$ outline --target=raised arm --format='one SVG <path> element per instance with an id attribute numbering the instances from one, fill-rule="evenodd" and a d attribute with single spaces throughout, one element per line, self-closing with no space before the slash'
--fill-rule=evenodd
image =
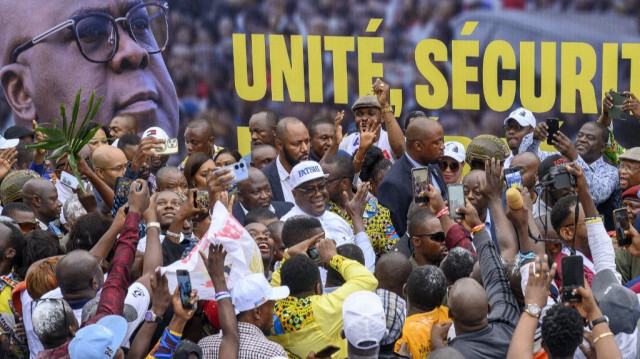
<path id="1" fill-rule="evenodd" d="M 518 245 L 515 231 L 512 224 L 507 217 L 502 200 L 502 166 L 498 160 L 493 159 L 490 161 L 485 161 L 486 182 L 481 189 L 482 194 L 488 199 L 491 217 L 495 225 L 495 233 L 499 234 L 497 239 L 500 247 L 500 251 L 501 255 L 507 262 L 511 262 L 515 257 L 518 251 Z"/>
<path id="2" fill-rule="evenodd" d="M 520 189 L 520 194 L 523 199 L 523 207 L 519 209 L 515 210 L 507 205 L 506 213 L 507 217 L 511 222 L 516 231 L 518 241 L 521 254 L 522 253 L 529 253 L 531 252 L 538 256 L 543 256 L 545 252 L 544 242 L 540 241 L 536 242 L 530 237 L 530 233 L 534 238 L 538 238 L 540 234 L 532 215 L 532 207 L 531 198 L 527 188 Z"/>
<path id="3" fill-rule="evenodd" d="M 388 84 L 384 83 L 381 79 L 377 79 L 372 88 L 382 108 L 382 119 L 385 124 L 386 130 L 389 138 L 389 142 L 395 158 L 400 158 L 404 153 L 405 138 L 403 132 L 394 116 L 389 100 L 389 92 L 390 88 Z"/>
<path id="4" fill-rule="evenodd" d="M 352 220 L 353 226 L 353 231 L 355 235 L 354 241 L 356 245 L 362 249 L 365 261 L 365 265 L 370 272 L 374 272 L 376 256 L 369 237 L 366 231 L 363 220 L 363 215 L 366 203 L 367 203 L 367 196 L 369 189 L 369 183 L 366 182 L 361 184 L 352 200 L 347 203 L 347 211 Z"/>

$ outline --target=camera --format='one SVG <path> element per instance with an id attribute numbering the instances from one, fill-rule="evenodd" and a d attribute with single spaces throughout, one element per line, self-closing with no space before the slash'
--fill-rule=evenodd
<path id="1" fill-rule="evenodd" d="M 555 190 L 558 190 L 566 188 L 572 188 L 576 186 L 576 179 L 572 174 L 568 173 L 566 169 L 564 164 L 560 164 L 552 167 L 549 169 L 548 178 L 548 186 Z"/>

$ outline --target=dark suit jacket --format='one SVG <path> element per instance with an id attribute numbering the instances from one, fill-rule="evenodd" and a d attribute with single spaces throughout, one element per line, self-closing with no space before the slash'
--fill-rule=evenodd
<path id="1" fill-rule="evenodd" d="M 272 201 L 271 204 L 273 206 L 276 215 L 278 219 L 285 215 L 293 206 L 293 204 L 288 202 Z M 239 202 L 236 202 L 232 208 L 232 213 L 233 215 L 239 223 L 244 224 L 245 218 L 245 214 Z"/>
<path id="2" fill-rule="evenodd" d="M 276 163 L 278 160 L 277 158 L 262 169 L 262 173 L 263 172 L 267 178 L 270 184 L 273 195 L 273 201 L 285 202 L 283 191 L 280 180 Z"/>
<path id="3" fill-rule="evenodd" d="M 407 215 L 409 207 L 413 199 L 413 193 L 411 171 L 413 167 L 406 154 L 405 154 L 395 162 L 382 181 L 378 189 L 378 199 L 381 204 L 390 210 L 392 221 L 398 235 L 401 236 L 406 232 Z M 437 165 L 429 165 L 429 171 L 435 178 L 436 182 L 440 188 L 443 199 L 447 199 L 446 185 L 443 177 Z"/>

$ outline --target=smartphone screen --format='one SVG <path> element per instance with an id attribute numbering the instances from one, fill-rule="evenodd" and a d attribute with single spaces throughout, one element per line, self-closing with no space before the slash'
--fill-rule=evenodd
<path id="1" fill-rule="evenodd" d="M 428 202 L 428 198 L 425 193 L 428 192 L 428 187 L 430 183 L 430 179 L 428 167 L 421 167 L 419 168 L 413 168 L 411 172 L 412 174 L 412 179 L 414 195 L 414 201 L 417 203 L 423 203 Z"/>
<path id="2" fill-rule="evenodd" d="M 177 270 L 176 274 L 180 293 L 180 297 L 182 304 L 185 309 L 191 309 L 192 307 L 190 303 L 191 295 L 192 288 L 190 279 L 189 272 L 185 270 Z"/>
<path id="3" fill-rule="evenodd" d="M 628 219 L 628 213 L 626 208 L 622 208 L 613 211 L 614 226 L 619 247 L 623 247 L 631 244 L 631 238 L 627 238 L 624 232 L 630 229 L 630 225 Z"/>
<path id="4" fill-rule="evenodd" d="M 553 136 L 558 132 L 559 126 L 559 122 L 557 118 L 549 118 L 545 120 L 548 127 L 547 132 L 548 133 L 547 142 L 548 145 L 552 145 Z"/>
<path id="5" fill-rule="evenodd" d="M 449 184 L 447 187 L 449 198 L 449 206 L 450 218 L 455 219 L 462 219 L 464 216 L 455 212 L 459 208 L 465 207 L 465 202 L 464 189 L 462 184 Z"/>
<path id="6" fill-rule="evenodd" d="M 505 176 L 505 180 L 507 185 L 507 189 L 510 188 L 522 188 L 524 187 L 521 175 L 521 168 L 517 166 L 508 168 L 504 169 Z"/>
<path id="7" fill-rule="evenodd" d="M 128 198 L 129 193 L 131 184 L 134 180 L 124 177 L 118 177 L 116 181 L 115 194 L 116 197 L 121 198 Z"/>
<path id="8" fill-rule="evenodd" d="M 331 356 L 336 353 L 340 350 L 340 348 L 332 345 L 328 345 L 319 351 L 314 354 L 318 358 L 326 358 Z"/>
<path id="9" fill-rule="evenodd" d="M 194 204 L 196 208 L 204 209 L 208 209 L 209 207 L 209 195 L 208 191 L 204 190 L 198 190 L 194 195 Z"/>
<path id="10" fill-rule="evenodd" d="M 584 287 L 584 279 L 583 258 L 578 255 L 569 256 L 563 257 L 561 261 L 562 273 L 562 298 L 564 302 L 574 302 L 581 301 L 581 296 L 572 294 L 573 289 L 580 287 Z"/>

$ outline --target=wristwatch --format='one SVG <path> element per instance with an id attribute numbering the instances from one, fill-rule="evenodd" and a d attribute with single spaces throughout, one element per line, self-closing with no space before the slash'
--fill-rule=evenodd
<path id="1" fill-rule="evenodd" d="M 588 326 L 590 330 L 593 330 L 594 326 L 601 323 L 605 323 L 605 321 L 608 325 L 609 321 L 608 316 L 604 315 L 603 316 L 596 319 L 588 323 Z"/>
<path id="2" fill-rule="evenodd" d="M 145 314 L 144 319 L 146 322 L 152 322 L 161 323 L 162 319 L 163 319 L 162 316 L 156 316 L 151 310 L 147 310 Z"/>
<path id="3" fill-rule="evenodd" d="M 536 304 L 529 304 L 525 307 L 524 311 L 528 314 L 532 316 L 532 317 L 539 318 L 541 311 L 540 307 Z"/>

